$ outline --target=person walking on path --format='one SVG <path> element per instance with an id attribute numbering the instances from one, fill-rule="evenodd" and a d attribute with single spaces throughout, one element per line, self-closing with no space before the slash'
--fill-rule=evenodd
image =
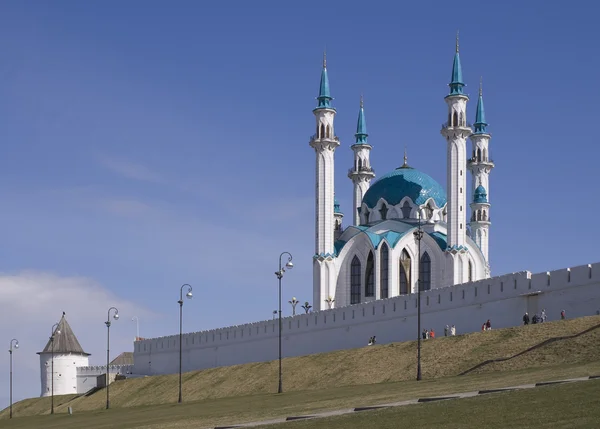
<path id="1" fill-rule="evenodd" d="M 547 318 L 545 309 L 542 309 L 541 314 L 541 321 L 542 323 L 546 321 Z"/>
<path id="2" fill-rule="evenodd" d="M 449 333 L 450 328 L 449 325 L 446 325 L 444 329 L 444 336 L 447 337 Z"/>
<path id="3" fill-rule="evenodd" d="M 528 325 L 530 321 L 530 319 L 528 313 L 526 312 L 523 317 L 523 321 L 524 325 Z"/>
<path id="4" fill-rule="evenodd" d="M 565 320 L 566 318 L 566 314 L 564 308 L 561 312 L 561 320 Z"/>

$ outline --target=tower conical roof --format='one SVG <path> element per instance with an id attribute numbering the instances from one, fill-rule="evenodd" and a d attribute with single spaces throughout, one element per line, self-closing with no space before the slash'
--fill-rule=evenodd
<path id="1" fill-rule="evenodd" d="M 456 49 L 453 61 L 452 74 L 450 85 L 450 95 L 462 95 L 463 93 L 464 81 L 463 83 L 462 69 L 460 60 L 459 49 L 459 43 L 458 34 L 457 32 L 456 43 Z"/>
<path id="2" fill-rule="evenodd" d="M 319 89 L 319 94 L 317 98 L 318 102 L 318 105 L 316 109 L 328 109 L 332 107 L 330 103 L 333 99 L 330 94 L 329 80 L 328 78 L 326 58 L 326 54 L 324 53 L 322 70 Z"/>
<path id="3" fill-rule="evenodd" d="M 475 134 L 487 133 L 487 129 L 488 123 L 486 122 L 482 91 L 482 82 L 480 82 L 479 94 L 476 112 L 476 119 L 474 124 L 475 130 Z"/>
<path id="4" fill-rule="evenodd" d="M 46 353 L 65 353 L 70 353 L 81 354 L 87 356 L 91 354 L 84 352 L 72 329 L 65 318 L 65 314 L 64 311 L 62 317 L 60 320 L 57 327 L 53 333 L 54 339 L 54 347 L 52 347 L 52 341 L 49 339 L 43 351 L 37 354 Z"/>
<path id="5" fill-rule="evenodd" d="M 358 118 L 357 123 L 357 129 L 355 134 L 356 140 L 356 144 L 368 144 L 367 138 L 368 136 L 364 111 L 364 107 L 363 98 L 361 94 L 360 102 L 360 106 Z"/>

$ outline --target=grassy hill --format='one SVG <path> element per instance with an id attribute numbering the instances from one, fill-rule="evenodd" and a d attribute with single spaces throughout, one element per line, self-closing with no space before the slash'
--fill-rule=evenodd
<path id="1" fill-rule="evenodd" d="M 600 315 L 584 318 L 456 336 L 424 341 L 422 345 L 422 370 L 424 380 L 455 376 L 468 371 L 473 375 L 485 374 L 492 380 L 495 373 L 568 364 L 584 364 L 600 360 Z M 350 386 L 413 380 L 416 373 L 416 341 L 400 343 L 384 344 L 356 349 L 283 359 L 284 392 L 312 391 Z M 277 385 L 277 361 L 272 361 L 195 371 L 184 374 L 183 396 L 186 402 L 275 392 Z M 179 377 L 175 374 L 118 381 L 111 385 L 111 407 L 116 408 L 176 403 Z M 101 410 L 105 405 L 105 391 L 101 390 L 88 397 L 71 395 L 55 396 L 55 413 L 64 413 L 69 405 L 78 413 L 82 411 Z M 15 416 L 48 414 L 50 406 L 50 398 L 35 398 L 22 401 L 12 406 Z M 493 362 L 474 368 L 491 359 L 515 357 L 501 362 Z M 0 418 L 8 418 L 8 410 L 0 412 Z M 566 337 L 547 343 L 551 338 Z"/>

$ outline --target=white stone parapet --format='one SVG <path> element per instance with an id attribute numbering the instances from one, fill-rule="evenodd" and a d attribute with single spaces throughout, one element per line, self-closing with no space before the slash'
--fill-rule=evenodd
<path id="1" fill-rule="evenodd" d="M 458 334 L 479 331 L 482 323 L 490 319 L 495 329 L 520 325 L 525 311 L 531 315 L 545 309 L 550 321 L 559 319 L 561 310 L 565 310 L 569 318 L 596 314 L 600 309 L 600 262 L 571 268 L 535 274 L 525 271 L 427 291 L 421 294 L 423 328 L 436 330 L 442 333 L 445 326 L 454 324 Z M 376 335 L 379 344 L 417 339 L 417 294 L 396 297 L 282 318 L 283 357 L 298 356 L 366 346 L 369 337 Z M 188 371 L 253 362 L 277 360 L 278 320 L 266 320 L 259 322 L 183 334 L 183 371 Z M 179 335 L 173 335 L 134 342 L 134 373 L 141 375 L 169 374 L 178 372 Z"/>

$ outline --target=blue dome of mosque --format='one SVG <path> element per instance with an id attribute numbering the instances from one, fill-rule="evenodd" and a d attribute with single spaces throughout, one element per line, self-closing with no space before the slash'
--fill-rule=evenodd
<path id="1" fill-rule="evenodd" d="M 487 203 L 487 193 L 485 189 L 482 185 L 480 185 L 475 189 L 474 193 L 474 197 L 473 202 L 476 203 Z"/>
<path id="2" fill-rule="evenodd" d="M 440 184 L 428 175 L 418 170 L 408 166 L 406 163 L 402 166 L 384 175 L 372 185 L 364 195 L 363 202 L 370 208 L 374 208 L 380 199 L 384 199 L 389 205 L 396 205 L 405 197 L 409 197 L 415 204 L 420 205 L 425 203 L 428 199 L 432 198 L 438 207 L 443 207 L 446 203 L 447 199 L 445 190 Z"/>

